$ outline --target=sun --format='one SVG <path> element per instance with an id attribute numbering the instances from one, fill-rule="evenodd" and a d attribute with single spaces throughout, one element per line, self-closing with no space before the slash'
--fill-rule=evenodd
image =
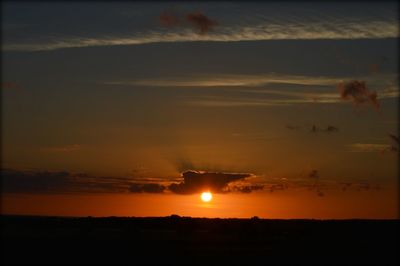
<path id="1" fill-rule="evenodd" d="M 201 200 L 205 202 L 210 202 L 212 199 L 212 194 L 209 192 L 203 192 L 201 195 Z"/>

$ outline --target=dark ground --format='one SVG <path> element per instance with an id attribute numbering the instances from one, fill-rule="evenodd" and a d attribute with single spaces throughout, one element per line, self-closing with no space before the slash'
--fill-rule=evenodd
<path id="1" fill-rule="evenodd" d="M 317 263 L 330 264 L 353 263 L 396 264 L 400 262 L 397 254 L 399 241 L 399 220 L 284 220 L 244 219 L 213 219 L 180 217 L 176 216 L 156 218 L 76 218 L 9 216 L 1 216 L 1 263 L 8 263 L 93 263 L 138 263 L 171 264 L 186 263 L 207 265 L 211 264 L 260 264 L 277 263 L 306 264 Z"/>

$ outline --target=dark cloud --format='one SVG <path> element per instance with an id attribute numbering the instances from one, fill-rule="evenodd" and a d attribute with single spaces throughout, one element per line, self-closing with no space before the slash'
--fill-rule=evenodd
<path id="1" fill-rule="evenodd" d="M 399 139 L 396 135 L 392 134 L 389 133 L 388 135 L 393 142 L 398 145 L 399 145 Z"/>
<path id="2" fill-rule="evenodd" d="M 251 174 L 243 173 L 229 173 L 207 172 L 189 171 L 182 173 L 183 181 L 179 183 L 174 183 L 169 186 L 170 191 L 179 194 L 187 194 L 198 193 L 203 191 L 208 190 L 215 193 L 219 193 L 226 192 L 224 190 L 229 183 L 235 181 L 246 178 L 251 176 Z"/>
<path id="3" fill-rule="evenodd" d="M 193 27 L 194 27 L 198 30 L 200 34 L 204 34 L 211 30 L 213 27 L 217 25 L 217 22 L 213 20 L 210 19 L 206 16 L 200 12 L 197 12 L 193 13 L 189 13 L 186 17 L 187 21 L 191 23 Z"/>
<path id="4" fill-rule="evenodd" d="M 353 81 L 339 83 L 337 88 L 339 89 L 341 99 L 351 101 L 356 105 L 367 103 L 369 103 L 378 111 L 380 106 L 377 97 L 377 93 L 375 92 L 371 92 L 367 89 L 365 81 L 351 80 Z"/>
<path id="5" fill-rule="evenodd" d="M 339 128 L 335 126 L 329 125 L 324 128 L 314 124 L 310 127 L 309 131 L 313 133 L 323 132 L 330 133 L 335 133 L 339 131 Z M 286 128 L 290 130 L 298 130 L 302 129 L 302 127 L 297 125 L 286 125 Z"/>
<path id="6" fill-rule="evenodd" d="M 339 130 L 337 127 L 333 126 L 329 126 L 331 125 L 327 126 L 325 129 L 325 132 L 331 133 L 338 132 Z"/>
<path id="7" fill-rule="evenodd" d="M 129 191 L 133 193 L 163 193 L 165 189 L 165 186 L 158 184 L 152 183 L 148 184 L 134 183 L 129 187 Z"/>
<path id="8" fill-rule="evenodd" d="M 318 129 L 316 125 L 312 125 L 311 129 L 310 130 L 311 132 L 315 133 L 319 130 Z"/>
<path id="9" fill-rule="evenodd" d="M 231 191 L 235 191 L 243 193 L 251 193 L 252 191 L 261 190 L 264 188 L 264 185 L 244 185 L 242 186 L 234 186 L 229 190 Z"/>
<path id="10" fill-rule="evenodd" d="M 322 132 L 331 133 L 335 133 L 339 131 L 339 129 L 337 127 L 329 125 L 327 127 L 323 128 L 321 128 L 315 125 L 313 125 L 310 130 L 313 133 Z"/>
<path id="11" fill-rule="evenodd" d="M 80 192 L 89 193 L 116 193 L 137 192 L 160 193 L 164 191 L 165 187 L 159 184 L 153 183 L 138 183 L 134 177 L 118 177 L 94 176 L 84 173 L 72 173 L 65 171 L 54 172 L 46 171 L 24 171 L 9 169 L 1 169 L 1 178 L 2 192 L 7 193 L 76 193 Z"/>
<path id="12" fill-rule="evenodd" d="M 161 25 L 165 27 L 172 27 L 180 25 L 182 23 L 178 16 L 177 15 L 172 13 L 172 12 L 163 11 L 160 15 L 159 18 Z"/>
<path id="13" fill-rule="evenodd" d="M 396 135 L 392 134 L 389 133 L 388 135 L 392 143 L 391 144 L 389 148 L 389 151 L 392 152 L 398 153 L 399 151 L 399 139 Z"/>
<path id="14" fill-rule="evenodd" d="M 45 171 L 33 172 L 25 172 L 9 169 L 1 169 L 1 178 L 2 192 L 17 193 L 38 193 L 55 192 L 59 192 L 67 188 L 71 187 L 71 175 L 67 172 L 49 172 Z"/>
<path id="15" fill-rule="evenodd" d="M 313 170 L 309 173 L 309 177 L 311 178 L 318 179 L 319 177 L 318 171 L 317 170 Z"/>
<path id="16" fill-rule="evenodd" d="M 360 191 L 379 190 L 381 189 L 380 185 L 378 184 L 373 185 L 367 182 L 341 182 L 340 184 L 342 187 L 342 191 L 346 191 L 351 190 Z"/>
<path id="17" fill-rule="evenodd" d="M 172 12 L 167 11 L 163 11 L 159 16 L 160 24 L 165 27 L 175 27 L 177 26 L 190 27 L 194 28 L 197 33 L 202 34 L 206 34 L 216 26 L 217 22 L 209 18 L 201 12 L 195 12 L 189 13 L 185 15 L 178 15 Z"/>
<path id="18" fill-rule="evenodd" d="M 320 176 L 317 169 L 316 171 L 314 168 L 308 175 L 308 177 L 314 180 L 313 184 L 308 188 L 316 191 L 316 195 L 320 197 L 326 196 L 322 190 L 322 186 L 320 180 Z"/>

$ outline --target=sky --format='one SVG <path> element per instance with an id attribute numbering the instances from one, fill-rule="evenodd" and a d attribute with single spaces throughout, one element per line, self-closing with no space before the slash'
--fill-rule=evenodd
<path id="1" fill-rule="evenodd" d="M 197 217 L 236 217 L 341 219 L 356 218 L 385 219 L 398 218 L 399 104 L 398 56 L 399 20 L 396 2 L 228 2 L 73 2 L 2 3 L 2 106 L 1 214 L 84 216 L 165 216 L 173 214 Z M 199 195 L 207 190 L 214 194 L 211 202 L 202 202 Z"/>

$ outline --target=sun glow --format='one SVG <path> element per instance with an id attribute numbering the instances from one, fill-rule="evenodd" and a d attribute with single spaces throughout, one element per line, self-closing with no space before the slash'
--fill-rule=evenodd
<path id="1" fill-rule="evenodd" d="M 210 202 L 212 199 L 212 194 L 209 192 L 203 192 L 201 195 L 201 200 L 205 202 Z"/>

